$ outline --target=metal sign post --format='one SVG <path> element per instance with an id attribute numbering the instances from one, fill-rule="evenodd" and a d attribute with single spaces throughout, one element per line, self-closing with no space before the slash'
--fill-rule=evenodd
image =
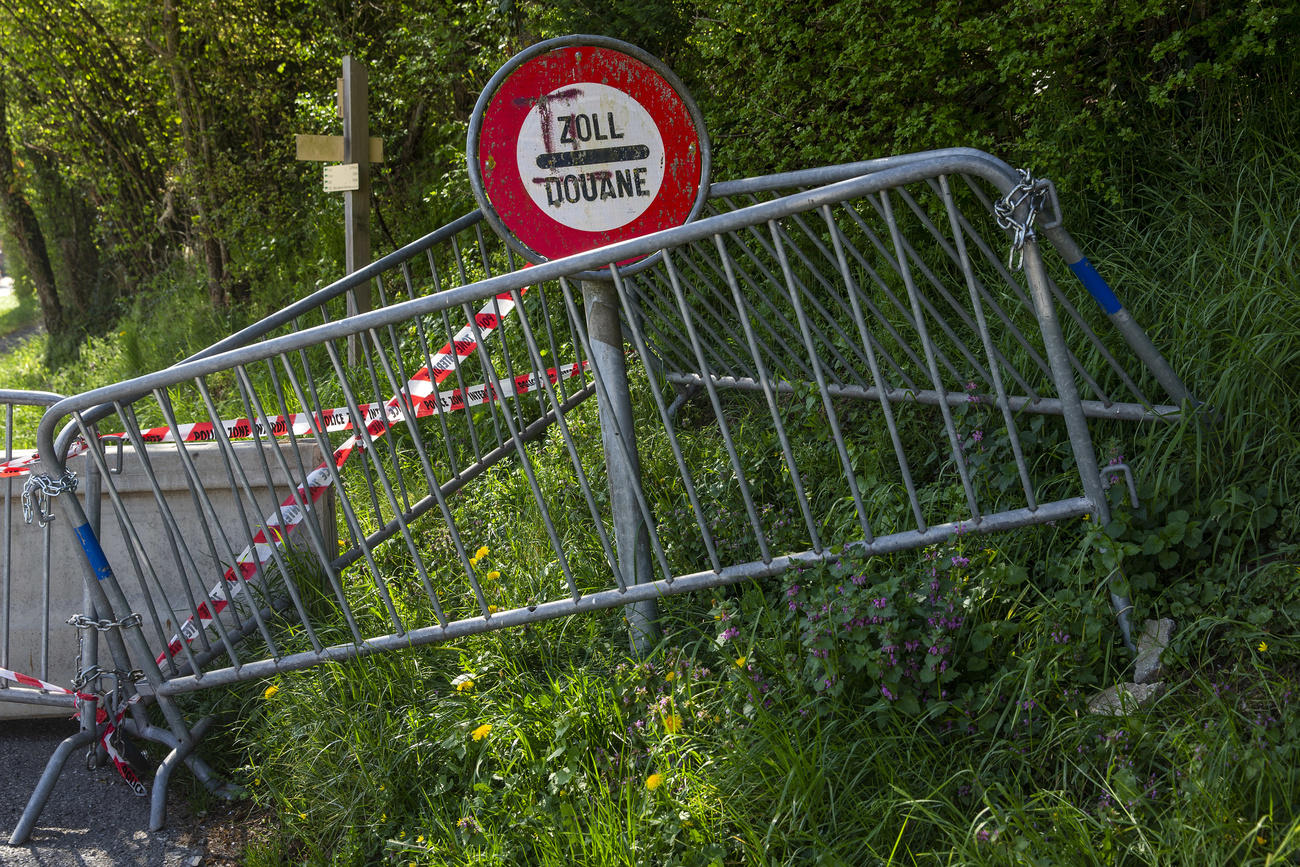
<path id="1" fill-rule="evenodd" d="M 341 161 L 342 165 L 324 167 L 324 191 L 344 193 L 345 251 L 345 273 L 353 273 L 371 262 L 370 235 L 370 163 L 383 162 L 382 141 L 368 134 L 368 82 L 365 67 L 349 55 L 342 60 L 343 77 L 338 80 L 338 109 L 343 128 L 343 136 L 296 135 L 297 159 L 316 161 Z M 370 284 L 348 291 L 347 306 L 349 316 L 371 309 Z M 356 340 L 349 337 L 348 350 L 349 364 L 356 365 Z"/>
<path id="2" fill-rule="evenodd" d="M 489 82 L 476 106 L 468 134 L 467 153 L 472 188 L 486 219 L 511 247 L 536 264 L 684 224 L 699 214 L 707 197 L 710 151 L 701 115 L 682 83 L 660 61 L 635 46 L 604 37 L 574 36 L 541 42 L 511 59 Z M 654 581 L 646 522 L 634 493 L 641 485 L 618 301 L 607 272 L 584 272 L 582 284 L 617 547 L 618 569 L 631 585 Z M 633 649 L 641 655 L 649 651 L 657 635 L 657 604 L 652 598 L 626 607 Z M 625 273 L 648 266 L 659 258 L 658 254 L 618 262 Z"/>

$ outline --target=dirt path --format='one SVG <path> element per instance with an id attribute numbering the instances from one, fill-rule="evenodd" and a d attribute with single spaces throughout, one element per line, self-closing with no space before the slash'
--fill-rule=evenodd
<path id="1" fill-rule="evenodd" d="M 79 750 L 65 767 L 51 797 L 38 820 L 29 844 L 18 848 L 6 845 L 47 760 L 62 739 L 77 730 L 74 722 L 63 720 L 31 720 L 23 721 L 0 721 L 0 787 L 0 865 L 7 867 L 181 867 L 196 867 L 205 863 L 203 839 L 192 831 L 182 804 L 169 804 L 168 828 L 155 834 L 148 831 L 149 799 L 135 797 L 111 768 L 86 770 L 83 751 Z"/>
<path id="2" fill-rule="evenodd" d="M 7 334 L 0 336 L 0 357 L 16 348 L 18 344 L 30 337 L 44 332 L 44 325 L 38 322 L 25 326 Z"/>

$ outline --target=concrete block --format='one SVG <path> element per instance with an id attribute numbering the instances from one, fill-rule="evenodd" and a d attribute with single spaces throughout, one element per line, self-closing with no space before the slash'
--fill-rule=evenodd
<path id="1" fill-rule="evenodd" d="M 269 444 L 235 443 L 235 451 L 252 491 L 252 502 L 232 480 L 216 443 L 186 445 L 216 518 L 203 519 L 205 509 L 197 505 L 175 445 L 151 445 L 146 454 L 167 508 L 176 521 L 171 535 L 140 457 L 131 448 L 123 448 L 121 473 L 111 481 L 142 541 L 138 548 L 129 547 L 106 487 L 101 502 L 100 540 L 110 564 L 134 611 L 144 616 L 144 630 L 151 647 L 161 648 L 190 614 L 189 593 L 200 602 L 246 544 L 248 527 L 262 522 L 299 482 L 298 461 L 283 440 L 279 445 L 292 472 L 292 480 L 281 471 Z M 22 520 L 22 479 L 0 483 L 7 500 L 0 508 L 0 666 L 68 687 L 74 679 L 78 631 L 65 623 L 71 615 L 83 613 L 85 561 L 79 544 L 61 516 L 48 528 L 49 552 L 47 569 L 45 530 Z M 337 555 L 333 491 L 318 500 L 314 513 L 331 557 Z M 0 719 L 36 716 L 67 716 L 66 710 L 4 701 L 0 689 Z M 314 441 L 300 440 L 297 445 L 308 472 L 323 458 Z M 68 461 L 81 485 L 76 495 L 85 502 L 88 455 Z M 162 589 L 141 580 L 131 555 L 139 562 L 150 561 Z M 161 639 L 145 602 L 145 584 L 165 635 Z M 217 540 L 215 557 L 204 527 L 224 533 L 229 546 Z M 299 526 L 290 541 L 308 550 L 306 526 Z M 101 641 L 101 668 L 113 665 Z M 114 612 L 119 618 L 130 612 Z"/>

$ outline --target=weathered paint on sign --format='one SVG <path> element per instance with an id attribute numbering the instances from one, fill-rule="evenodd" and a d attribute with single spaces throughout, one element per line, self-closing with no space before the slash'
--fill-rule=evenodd
<path id="1" fill-rule="evenodd" d="M 652 64 L 611 47 L 608 39 L 601 45 L 570 44 L 512 59 L 479 101 L 481 116 L 471 128 L 469 155 L 476 196 L 521 251 L 536 261 L 556 258 L 686 223 L 706 189 L 704 139 L 685 96 Z"/>

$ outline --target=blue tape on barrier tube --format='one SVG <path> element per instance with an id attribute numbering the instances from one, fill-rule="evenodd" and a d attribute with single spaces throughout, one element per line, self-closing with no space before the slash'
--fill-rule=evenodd
<path id="1" fill-rule="evenodd" d="M 1109 316 L 1122 310 L 1122 305 L 1109 286 L 1085 257 L 1069 266 L 1087 290 Z"/>
<path id="2" fill-rule="evenodd" d="M 102 581 L 112 574 L 112 570 L 94 533 L 87 522 L 76 528 L 75 532 L 91 566 L 98 580 Z"/>

